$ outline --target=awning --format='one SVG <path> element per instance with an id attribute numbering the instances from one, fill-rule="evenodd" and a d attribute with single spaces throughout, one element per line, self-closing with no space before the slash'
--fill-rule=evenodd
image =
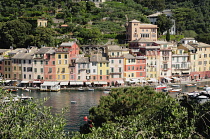
<path id="1" fill-rule="evenodd" d="M 116 82 L 120 83 L 124 83 L 124 81 L 123 80 L 119 80 Z"/>
<path id="2" fill-rule="evenodd" d="M 150 82 L 158 82 L 158 80 L 154 78 L 149 78 L 151 79 L 146 81 Z"/>
<path id="3" fill-rule="evenodd" d="M 107 82 L 101 81 L 95 81 L 94 84 L 107 84 Z"/>
<path id="4" fill-rule="evenodd" d="M 67 82 L 60 82 L 60 85 L 68 85 L 69 82 L 65 81 Z"/>
<path id="5" fill-rule="evenodd" d="M 41 83 L 41 81 L 33 81 L 33 83 Z"/>
<path id="6" fill-rule="evenodd" d="M 55 81 L 56 82 L 53 82 L 45 81 L 42 85 L 48 86 L 49 84 L 49 86 L 54 85 L 58 85 L 60 83 Z"/>
<path id="7" fill-rule="evenodd" d="M 146 82 L 146 80 L 140 80 L 140 82 Z"/>
<path id="8" fill-rule="evenodd" d="M 29 81 L 21 81 L 21 83 L 29 83 Z"/>
<path id="9" fill-rule="evenodd" d="M 8 83 L 12 80 L 5 80 L 5 83 Z"/>
<path id="10" fill-rule="evenodd" d="M 91 82 L 85 82 L 86 85 L 91 85 Z"/>
<path id="11" fill-rule="evenodd" d="M 70 81 L 70 85 L 83 85 L 83 81 Z"/>
<path id="12" fill-rule="evenodd" d="M 165 77 L 166 80 L 173 80 L 171 78 Z"/>
<path id="13" fill-rule="evenodd" d="M 107 82 L 101 81 L 97 82 L 100 84 L 107 84 Z"/>
<path id="14" fill-rule="evenodd" d="M 180 78 L 175 77 L 171 77 L 175 80 L 180 80 Z"/>

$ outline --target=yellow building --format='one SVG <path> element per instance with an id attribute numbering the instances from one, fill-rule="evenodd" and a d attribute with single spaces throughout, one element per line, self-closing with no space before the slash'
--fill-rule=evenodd
<path id="1" fill-rule="evenodd" d="M 69 67 L 69 60 L 68 62 L 69 58 L 68 51 L 66 51 L 62 49 L 61 50 L 57 49 L 59 50 L 56 50 L 55 55 L 56 75 L 56 81 L 69 81 L 69 72 L 70 74 Z"/>

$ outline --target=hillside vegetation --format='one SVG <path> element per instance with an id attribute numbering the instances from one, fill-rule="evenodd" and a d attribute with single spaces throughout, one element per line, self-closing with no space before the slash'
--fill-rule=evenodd
<path id="1" fill-rule="evenodd" d="M 126 21 L 136 19 L 142 22 L 149 23 L 146 16 L 157 11 L 161 11 L 165 9 L 172 9 L 174 14 L 173 18 L 176 20 L 177 32 L 178 35 L 185 35 L 185 37 L 195 37 L 200 41 L 210 43 L 209 35 L 210 31 L 209 20 L 210 20 L 209 13 L 209 0 L 188 0 L 187 2 L 184 0 L 119 0 L 100 4 L 100 8 L 95 6 L 94 2 L 84 1 L 74 3 L 69 0 L 64 1 L 60 0 L 51 1 L 45 0 L 32 0 L 26 1 L 10 0 L 12 1 L 2 0 L 0 3 L 0 44 L 1 48 L 9 48 L 10 46 L 17 47 L 27 47 L 31 45 L 40 47 L 43 46 L 55 46 L 63 41 L 73 38 L 77 38 L 79 44 L 105 44 L 110 39 L 115 39 L 115 43 L 124 43 L 125 35 L 125 27 Z M 47 28 L 37 27 L 37 22 L 35 21 L 39 18 L 43 18 L 48 20 Z M 63 19 L 65 23 L 53 23 L 53 18 L 59 19 Z M 69 26 L 61 28 L 60 24 L 65 24 Z"/>

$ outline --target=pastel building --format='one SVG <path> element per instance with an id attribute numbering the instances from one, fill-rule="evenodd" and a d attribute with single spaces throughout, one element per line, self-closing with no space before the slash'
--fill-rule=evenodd
<path id="1" fill-rule="evenodd" d="M 137 20 L 133 20 L 129 22 L 126 28 L 126 40 L 129 41 L 137 40 L 141 38 L 143 38 L 148 39 L 153 41 L 157 41 L 157 27 L 158 29 L 157 25 L 149 24 L 145 23 L 141 23 L 141 22 Z"/>
<path id="2" fill-rule="evenodd" d="M 44 80 L 47 81 L 56 81 L 56 67 L 55 63 L 56 65 L 55 60 L 55 50 L 53 49 L 48 50 L 45 54 L 45 57 L 44 57 L 46 65 L 45 63 L 44 68 Z"/>
<path id="3" fill-rule="evenodd" d="M 23 55 L 19 55 L 20 61 L 21 59 L 22 75 L 22 80 L 21 82 L 22 86 L 27 86 L 31 84 L 32 83 L 33 83 L 34 78 L 33 74 L 34 76 L 33 71 L 34 73 L 33 68 L 34 67 L 33 64 L 34 64 L 33 61 L 34 54 L 37 50 L 37 49 L 35 46 L 34 48 L 28 49 L 23 53 L 21 54 Z"/>
<path id="4" fill-rule="evenodd" d="M 109 62 L 106 57 L 103 57 L 102 54 L 94 54 L 92 55 L 91 56 L 91 60 L 90 60 L 92 64 L 91 68 L 92 68 L 93 72 L 94 70 L 96 66 L 97 68 L 96 67 L 97 71 L 96 73 L 92 72 L 94 73 L 92 74 L 93 78 L 91 78 L 94 82 L 93 81 L 94 85 L 99 86 L 105 86 L 109 85 L 110 80 L 109 75 Z M 96 74 L 97 73 L 97 76 Z"/>
<path id="5" fill-rule="evenodd" d="M 42 83 L 40 82 L 44 80 L 44 76 L 46 71 L 45 70 L 45 65 L 48 65 L 48 61 L 45 61 L 46 52 L 50 50 L 51 49 L 53 48 L 51 47 L 45 47 L 41 48 L 34 53 L 33 60 L 33 79 L 37 81 L 34 81 L 34 83 Z"/>
<path id="6" fill-rule="evenodd" d="M 59 49 L 60 52 L 65 52 L 63 51 L 68 52 L 68 64 L 69 64 L 68 66 L 69 70 L 68 68 L 69 74 L 67 75 L 69 75 L 68 79 L 71 81 L 75 81 L 77 78 L 75 66 L 76 59 L 79 54 L 79 49 L 80 51 L 78 44 L 77 46 L 76 42 L 65 42 L 61 43 L 61 44 L 58 49 Z"/>
<path id="7" fill-rule="evenodd" d="M 4 77 L 4 56 L 6 56 L 10 50 L 11 49 L 0 49 L 0 78 L 3 79 Z"/>
<path id="8" fill-rule="evenodd" d="M 124 79 L 123 81 L 124 76 L 123 71 L 124 73 L 124 56 L 122 55 L 127 54 L 129 53 L 129 49 L 126 48 L 126 47 L 115 45 L 108 45 L 106 50 L 109 60 L 109 64 L 110 70 L 109 75 L 110 73 L 110 85 L 114 86 L 117 85 L 124 85 Z"/>
<path id="9" fill-rule="evenodd" d="M 71 85 L 84 85 L 82 84 L 89 85 L 91 84 L 90 79 L 91 81 L 91 74 L 89 57 L 78 57 L 76 60 L 76 69 L 75 67 L 76 71 L 77 79 L 76 78 L 75 84 L 72 83 L 74 82 L 70 82 Z"/>
<path id="10" fill-rule="evenodd" d="M 190 71 L 191 67 L 191 61 L 190 63 L 189 58 L 188 51 L 186 51 L 183 49 L 177 49 L 176 52 L 175 50 L 173 55 L 172 53 L 172 76 L 178 78 L 187 78 L 185 77 L 189 76 Z"/>
<path id="11" fill-rule="evenodd" d="M 172 70 L 172 49 L 174 44 L 164 41 L 157 41 L 152 45 L 157 46 L 161 47 L 160 48 L 160 57 L 157 59 L 161 60 L 159 61 L 160 67 L 160 73 L 157 72 L 159 77 L 158 76 L 159 80 L 159 81 L 170 82 L 171 82 Z"/>
<path id="12" fill-rule="evenodd" d="M 55 53 L 55 57 L 56 71 L 56 81 L 69 81 L 69 72 L 70 74 L 69 69 L 69 54 L 67 50 L 59 49 L 57 49 Z"/>
<path id="13" fill-rule="evenodd" d="M 192 45 L 197 50 L 193 58 L 191 55 L 191 63 L 194 63 L 193 68 L 192 66 L 191 72 L 190 74 L 191 78 L 196 79 L 203 79 L 209 77 L 210 77 L 210 46 L 209 44 L 201 43 L 197 43 Z"/>

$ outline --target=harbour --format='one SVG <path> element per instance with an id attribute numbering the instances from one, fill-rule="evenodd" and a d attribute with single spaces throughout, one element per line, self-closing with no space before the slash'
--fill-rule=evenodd
<path id="1" fill-rule="evenodd" d="M 66 127 L 65 127 L 67 131 L 79 131 L 80 126 L 84 124 L 85 122 L 83 118 L 89 115 L 89 112 L 88 112 L 91 107 L 96 106 L 98 105 L 101 97 L 104 96 L 108 95 L 108 93 L 105 93 L 103 89 L 105 88 L 98 89 L 100 90 L 96 89 L 94 91 L 82 90 L 82 91 L 71 88 L 72 89 L 64 89 L 57 92 L 41 92 L 38 90 L 33 89 L 30 91 L 26 91 L 22 89 L 18 89 L 16 93 L 15 91 L 13 94 L 21 96 L 21 95 L 33 97 L 33 99 L 41 99 L 46 98 L 48 99 L 44 105 L 52 107 L 52 112 L 53 114 L 62 112 L 62 108 L 67 108 L 68 110 L 65 116 L 67 123 Z M 186 87 L 185 84 L 190 83 L 188 82 L 180 84 L 169 84 L 166 86 L 169 86 L 175 89 L 177 88 L 181 88 L 183 93 L 184 92 L 202 91 L 204 89 L 199 89 L 196 87 L 201 86 L 210 85 L 210 81 L 206 80 L 207 81 L 200 82 L 196 82 L 197 86 L 190 87 Z M 169 93 L 172 97 L 174 97 L 179 93 L 173 92 Z M 180 85 L 178 86 L 172 86 L 174 85 Z"/>

